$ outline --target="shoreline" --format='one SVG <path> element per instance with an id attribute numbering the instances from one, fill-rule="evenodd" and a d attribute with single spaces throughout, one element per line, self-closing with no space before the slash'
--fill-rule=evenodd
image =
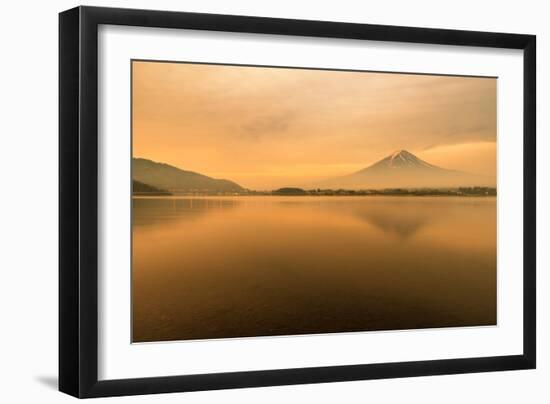
<path id="1" fill-rule="evenodd" d="M 198 198 L 213 198 L 217 197 L 236 198 L 265 197 L 287 197 L 300 198 L 309 197 L 318 198 L 327 197 L 331 198 L 346 197 L 362 198 L 363 197 L 446 197 L 450 198 L 454 197 L 467 198 L 497 198 L 496 194 L 487 195 L 479 194 L 377 194 L 349 195 L 291 195 L 269 194 L 240 194 L 236 195 L 232 194 L 173 194 L 169 195 L 163 194 L 147 194 L 142 193 L 138 194 L 132 194 L 131 198 L 187 198 L 191 197 Z"/>

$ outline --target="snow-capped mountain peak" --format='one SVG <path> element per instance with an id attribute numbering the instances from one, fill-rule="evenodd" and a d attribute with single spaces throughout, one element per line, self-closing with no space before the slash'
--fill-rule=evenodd
<path id="1" fill-rule="evenodd" d="M 406 150 L 401 149 L 394 152 L 384 158 L 361 170 L 351 174 L 337 178 L 327 180 L 316 186 L 337 189 L 373 189 L 396 188 L 421 188 L 425 187 L 438 188 L 468 186 L 494 186 L 494 179 L 440 167 L 431 164 L 419 158 Z"/>
<path id="2" fill-rule="evenodd" d="M 413 154 L 405 150 L 398 150 L 376 163 L 369 167 L 370 168 L 413 168 L 438 168 L 420 159 Z"/>

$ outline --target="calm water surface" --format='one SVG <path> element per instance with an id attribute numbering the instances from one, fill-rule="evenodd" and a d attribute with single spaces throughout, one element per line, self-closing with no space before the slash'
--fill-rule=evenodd
<path id="1" fill-rule="evenodd" d="M 460 326 L 496 325 L 496 199 L 477 197 L 309 197 L 243 196 L 237 197 L 154 197 L 133 198 L 133 338 L 134 342 L 195 339 Z"/>

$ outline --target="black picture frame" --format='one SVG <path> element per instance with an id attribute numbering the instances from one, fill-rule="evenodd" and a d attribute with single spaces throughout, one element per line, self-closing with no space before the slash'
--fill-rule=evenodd
<path id="1" fill-rule="evenodd" d="M 282 385 L 496 371 L 536 368 L 536 265 L 535 250 L 536 178 L 535 165 L 536 129 L 536 36 L 529 35 L 404 27 L 288 19 L 93 7 L 77 7 L 59 14 L 59 390 L 73 396 L 82 398 Z M 524 69 L 523 112 L 524 171 L 523 208 L 523 353 L 518 355 L 355 365 L 188 375 L 99 381 L 98 376 L 98 66 L 98 28 L 100 24 L 186 29 L 398 42 L 518 49 L 523 50 Z"/>

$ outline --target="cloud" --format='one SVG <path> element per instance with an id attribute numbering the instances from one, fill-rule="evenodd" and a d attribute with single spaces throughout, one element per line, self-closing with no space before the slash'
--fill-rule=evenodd
<path id="1" fill-rule="evenodd" d="M 280 133 L 287 131 L 295 117 L 294 113 L 290 111 L 283 111 L 285 112 L 255 117 L 242 125 L 242 135 L 246 138 L 256 140 L 261 140 L 264 135 L 268 135 Z"/>

